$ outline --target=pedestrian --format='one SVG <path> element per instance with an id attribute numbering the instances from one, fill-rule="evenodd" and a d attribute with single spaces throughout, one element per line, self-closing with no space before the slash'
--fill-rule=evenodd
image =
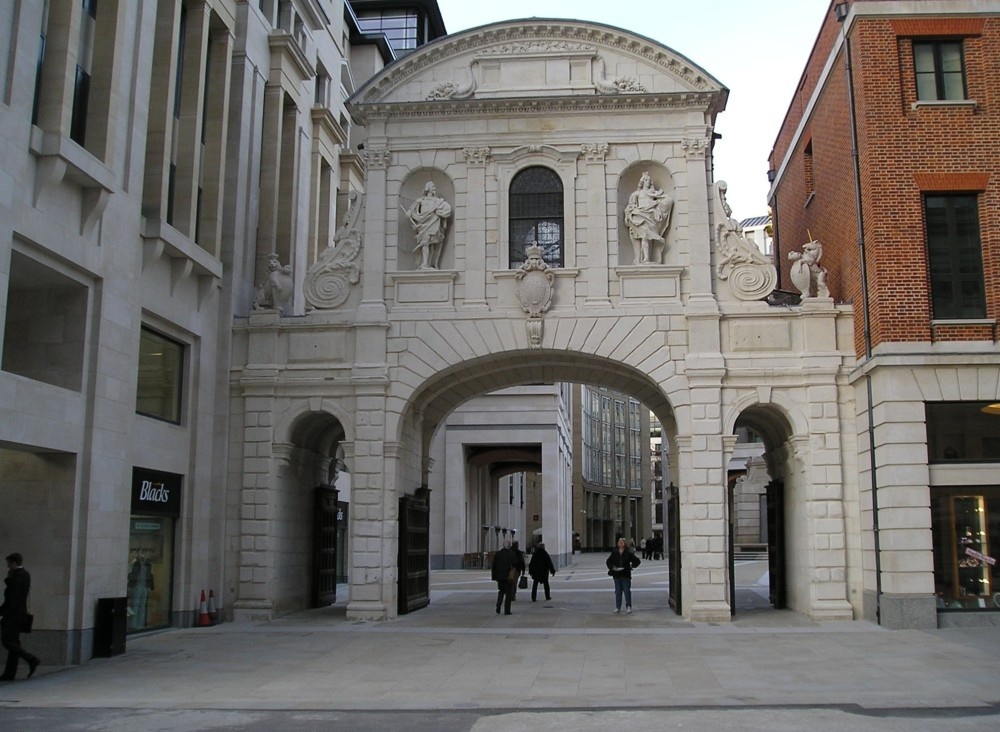
<path id="1" fill-rule="evenodd" d="M 614 581 L 615 601 L 616 607 L 613 613 L 617 614 L 621 612 L 623 594 L 625 599 L 626 613 L 632 614 L 631 589 L 631 570 L 639 565 L 641 561 L 629 547 L 627 541 L 623 538 L 619 538 L 617 546 L 611 553 L 606 561 L 609 576 L 613 577 Z"/>
<path id="2" fill-rule="evenodd" d="M 495 553 L 492 561 L 491 572 L 492 579 L 497 582 L 498 592 L 496 606 L 496 614 L 501 613 L 501 604 L 503 604 L 505 615 L 511 615 L 511 601 L 513 597 L 513 589 L 516 583 L 518 574 L 514 555 L 509 542 L 505 542 L 503 548 Z"/>
<path id="3" fill-rule="evenodd" d="M 531 597 L 532 602 L 536 602 L 538 585 L 542 584 L 546 601 L 551 599 L 549 576 L 557 573 L 550 556 L 546 551 L 544 543 L 539 543 L 536 547 L 528 567 L 528 573 L 532 579 Z"/>
<path id="4" fill-rule="evenodd" d="M 5 579 L 4 600 L 0 608 L 0 645 L 8 651 L 4 672 L 0 677 L 0 681 L 13 681 L 16 677 L 18 663 L 19 659 L 24 659 L 28 665 L 28 679 L 34 674 L 40 662 L 38 658 L 25 650 L 20 643 L 20 635 L 28 614 L 28 597 L 30 590 L 30 574 L 22 567 L 23 559 L 21 554 L 15 552 L 7 556 L 8 575 Z"/>
<path id="5" fill-rule="evenodd" d="M 517 575 L 514 582 L 511 597 L 512 601 L 516 600 L 519 579 L 526 572 L 526 564 L 524 554 L 519 548 L 519 541 L 513 541 L 511 545 L 511 551 L 513 552 L 515 560 L 515 567 L 517 571 Z"/>
<path id="6" fill-rule="evenodd" d="M 641 553 L 642 555 L 642 559 L 648 559 L 647 552 L 647 540 L 644 536 L 640 542 Z"/>

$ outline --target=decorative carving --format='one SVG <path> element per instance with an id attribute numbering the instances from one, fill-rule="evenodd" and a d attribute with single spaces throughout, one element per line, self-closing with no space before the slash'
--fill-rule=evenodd
<path id="1" fill-rule="evenodd" d="M 603 162 L 606 158 L 609 148 L 609 143 L 583 143 L 581 146 L 581 152 L 588 161 Z"/>
<path id="2" fill-rule="evenodd" d="M 606 76 L 605 62 L 603 56 L 598 56 L 600 71 L 599 77 L 594 80 L 594 86 L 600 93 L 607 94 L 638 93 L 646 93 L 647 89 L 633 77 L 619 76 L 609 79 Z"/>
<path id="3" fill-rule="evenodd" d="M 514 42 L 483 49 L 476 53 L 484 56 L 495 55 L 510 55 L 545 54 L 571 52 L 576 53 L 591 53 L 596 54 L 597 50 L 596 46 L 585 43 L 557 40 L 534 40 L 526 42 Z"/>
<path id="4" fill-rule="evenodd" d="M 281 265 L 279 257 L 276 253 L 268 254 L 265 280 L 257 288 L 253 308 L 282 311 L 291 299 L 293 294 L 292 265 Z"/>
<path id="5" fill-rule="evenodd" d="M 732 216 L 732 211 L 726 199 L 727 185 L 725 181 L 719 181 L 716 185 L 715 201 L 717 268 L 718 279 L 728 281 L 730 290 L 736 298 L 747 301 L 762 299 L 772 292 L 777 282 L 777 273 L 775 267 L 756 245 L 745 237 L 742 227 Z"/>
<path id="6" fill-rule="evenodd" d="M 417 199 L 405 212 L 416 234 L 417 244 L 412 251 L 421 253 L 421 262 L 418 269 L 437 269 L 447 230 L 448 220 L 452 212 L 451 204 L 437 195 L 435 183 L 428 181 L 423 188 L 424 195 Z"/>
<path id="7" fill-rule="evenodd" d="M 471 64 L 468 66 L 469 83 L 464 86 L 460 86 L 454 82 L 448 81 L 437 84 L 426 97 L 427 100 L 458 99 L 464 99 L 472 97 L 477 87 L 476 79 Z"/>
<path id="8" fill-rule="evenodd" d="M 542 333 L 542 314 L 550 308 L 554 292 L 553 285 L 555 277 L 542 258 L 543 250 L 536 243 L 527 247 L 525 251 L 527 258 L 515 275 L 517 296 L 522 310 L 528 316 L 526 324 L 529 344 L 531 348 L 540 348 Z"/>
<path id="9" fill-rule="evenodd" d="M 687 158 L 704 158 L 709 148 L 709 141 L 705 138 L 690 138 L 682 141 L 681 145 Z"/>
<path id="10" fill-rule="evenodd" d="M 491 148 L 487 147 L 467 147 L 462 150 L 468 165 L 485 165 L 489 161 L 491 153 Z"/>
<path id="11" fill-rule="evenodd" d="M 817 240 L 812 240 L 802 245 L 802 252 L 789 252 L 788 257 L 792 262 L 790 273 L 790 278 L 795 287 L 800 291 L 803 300 L 815 298 L 829 298 L 830 294 L 827 285 L 827 270 L 819 265 L 822 254 L 822 244 Z M 815 295 L 811 294 L 813 290 L 817 291 Z"/>
<path id="12" fill-rule="evenodd" d="M 387 149 L 374 149 L 364 150 L 362 154 L 368 168 L 383 168 L 387 167 L 391 159 L 391 152 Z"/>
<path id="13" fill-rule="evenodd" d="M 344 303 L 350 294 L 350 287 L 359 281 L 360 271 L 355 261 L 362 246 L 362 236 L 357 226 L 361 209 L 361 198 L 358 192 L 352 190 L 348 195 L 348 206 L 342 225 L 335 233 L 333 243 L 324 249 L 315 263 L 308 269 L 304 284 L 304 293 L 307 306 L 316 309 L 333 309 Z"/>
<path id="14" fill-rule="evenodd" d="M 635 264 L 662 264 L 666 248 L 665 233 L 669 226 L 673 205 L 673 199 L 654 185 L 648 172 L 643 172 L 636 190 L 630 196 L 624 211 L 624 219 L 632 242 Z"/>

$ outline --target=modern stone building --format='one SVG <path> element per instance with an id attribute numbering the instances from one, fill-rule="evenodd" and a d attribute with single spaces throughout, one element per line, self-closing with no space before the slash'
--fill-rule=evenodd
<path id="1" fill-rule="evenodd" d="M 852 303 L 855 358 L 847 380 L 856 393 L 855 430 L 859 436 L 865 615 L 893 628 L 1000 622 L 1000 573 L 995 562 L 1000 543 L 1000 417 L 981 412 L 1000 397 L 1000 353 L 996 325 L 1000 312 L 1000 152 L 1000 111 L 994 101 L 1000 91 L 1000 13 L 995 3 L 958 0 L 951 2 L 831 2 L 772 154 L 772 200 L 783 283 L 793 282 L 803 258 L 788 260 L 810 237 L 821 242 L 823 277 L 834 301 Z"/>

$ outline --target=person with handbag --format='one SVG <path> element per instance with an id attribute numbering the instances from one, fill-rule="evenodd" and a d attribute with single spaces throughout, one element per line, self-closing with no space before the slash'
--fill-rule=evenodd
<path id="1" fill-rule="evenodd" d="M 20 644 L 20 633 L 30 632 L 32 616 L 28 612 L 27 602 L 30 589 L 30 574 L 22 567 L 23 559 L 21 554 L 15 552 L 7 556 L 8 575 L 5 579 L 4 600 L 0 608 L 0 645 L 8 651 L 4 672 L 0 677 L 0 681 L 13 681 L 16 677 L 18 661 L 23 658 L 28 664 L 28 679 L 32 676 L 40 663 L 40 659 L 26 651 Z"/>
<path id="2" fill-rule="evenodd" d="M 619 538 L 616 548 L 612 551 L 606 562 L 608 573 L 614 580 L 615 601 L 616 607 L 614 613 L 620 613 L 624 594 L 627 615 L 632 613 L 631 590 L 631 570 L 639 565 L 641 561 L 630 548 L 627 541 L 623 538 Z"/>
<path id="3" fill-rule="evenodd" d="M 527 579 L 525 575 L 526 565 L 524 554 L 520 549 L 518 541 L 513 541 L 511 545 L 511 550 L 514 555 L 515 567 L 517 571 L 517 580 L 514 584 L 511 597 L 512 601 L 516 600 L 517 588 L 527 589 Z"/>
<path id="4" fill-rule="evenodd" d="M 545 600 L 551 600 L 549 580 L 550 573 L 553 577 L 557 573 L 550 556 L 546 551 L 544 543 L 540 542 L 535 548 L 528 566 L 528 573 L 532 579 L 531 596 L 532 602 L 536 602 L 538 586 L 542 584 L 544 591 Z"/>
<path id="5" fill-rule="evenodd" d="M 509 542 L 505 542 L 503 548 L 495 553 L 492 561 L 491 570 L 492 579 L 497 582 L 498 592 L 496 604 L 496 613 L 500 614 L 501 604 L 503 604 L 505 615 L 511 615 L 511 601 L 519 572 L 516 567 L 516 559 Z"/>

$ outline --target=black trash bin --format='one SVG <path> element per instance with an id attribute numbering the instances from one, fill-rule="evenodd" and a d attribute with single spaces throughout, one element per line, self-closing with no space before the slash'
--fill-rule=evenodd
<path id="1" fill-rule="evenodd" d="M 102 598 L 98 599 L 97 611 L 95 620 L 93 657 L 111 657 L 125 653 L 127 618 L 127 597 L 117 597 L 115 598 Z"/>

